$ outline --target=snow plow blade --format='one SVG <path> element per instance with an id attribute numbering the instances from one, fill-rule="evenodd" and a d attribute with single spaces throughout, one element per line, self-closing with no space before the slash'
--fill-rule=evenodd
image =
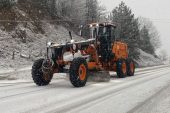
<path id="1" fill-rule="evenodd" d="M 101 71 L 97 72 L 98 71 L 94 72 L 89 72 L 89 74 L 88 81 L 91 82 L 109 82 L 111 77 L 110 78 L 110 73 L 107 71 Z"/>

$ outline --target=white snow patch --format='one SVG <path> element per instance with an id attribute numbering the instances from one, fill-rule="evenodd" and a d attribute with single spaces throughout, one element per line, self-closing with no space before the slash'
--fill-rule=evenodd
<path id="1" fill-rule="evenodd" d="M 152 55 L 147 53 L 140 49 L 138 49 L 139 53 L 140 53 L 139 58 L 140 59 L 135 60 L 135 63 L 136 61 L 140 68 L 141 67 L 154 66 L 163 64 L 161 60 L 158 58 L 156 58 Z"/>

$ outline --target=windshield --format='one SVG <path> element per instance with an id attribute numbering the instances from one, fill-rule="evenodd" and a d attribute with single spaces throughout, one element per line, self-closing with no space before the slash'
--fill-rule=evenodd
<path id="1" fill-rule="evenodd" d="M 92 27 L 86 26 L 84 27 L 83 27 L 81 31 L 81 35 L 82 37 L 87 39 L 96 38 L 98 34 L 98 28 L 96 27 Z"/>
<path id="2" fill-rule="evenodd" d="M 113 27 L 107 27 L 101 26 L 100 28 L 99 26 L 99 31 L 98 35 L 101 36 L 111 36 L 112 30 L 111 28 Z"/>
<path id="3" fill-rule="evenodd" d="M 81 36 L 84 38 L 89 39 L 90 37 L 90 30 L 88 26 L 84 26 L 81 30 Z"/>
<path id="4" fill-rule="evenodd" d="M 97 26 L 92 27 L 86 26 L 82 28 L 81 33 L 82 33 L 81 36 L 87 39 L 96 38 L 97 36 L 102 37 L 100 36 L 105 36 L 114 38 L 114 28 L 111 26 L 103 26 L 95 27 Z"/>

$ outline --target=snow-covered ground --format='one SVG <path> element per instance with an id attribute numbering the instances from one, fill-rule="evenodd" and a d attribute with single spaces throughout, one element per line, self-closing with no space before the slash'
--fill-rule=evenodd
<path id="1" fill-rule="evenodd" d="M 45 32 L 45 34 L 38 34 L 33 32 L 32 29 L 33 29 L 31 23 L 27 25 L 28 28 L 24 28 L 21 24 L 16 27 L 16 31 L 9 32 L 3 31 L 0 28 L 0 68 L 3 69 L 1 68 L 7 69 L 11 67 L 11 68 L 20 67 L 25 67 L 29 65 L 32 65 L 33 61 L 34 60 L 39 58 L 37 57 L 44 57 L 46 50 L 46 42 L 49 41 L 59 43 L 65 43 L 70 40 L 69 34 L 67 29 L 62 26 L 57 26 L 57 27 L 48 23 L 44 23 L 43 26 L 43 28 Z M 26 33 L 27 41 L 27 43 L 22 43 L 21 40 L 22 39 L 14 38 L 13 37 L 17 31 L 18 29 L 20 32 L 21 28 L 22 30 L 24 29 Z M 76 40 L 83 40 L 81 39 L 83 38 L 79 37 L 73 33 L 73 38 Z M 13 51 L 15 51 L 15 58 L 13 61 L 12 59 Z M 29 58 L 30 55 L 30 60 Z"/>
<path id="2" fill-rule="evenodd" d="M 46 51 L 46 45 L 47 41 L 50 41 L 58 43 L 65 43 L 70 40 L 69 33 L 69 27 L 63 27 L 63 25 L 58 23 L 49 21 L 51 19 L 47 11 L 42 9 L 41 10 L 34 7 L 28 7 L 31 9 L 25 9 L 25 6 L 19 5 L 13 7 L 9 10 L 5 10 L 5 9 L 0 11 L 0 16 L 3 16 L 2 20 L 8 20 L 6 21 L 0 22 L 0 69 L 20 68 L 25 67 L 32 65 L 32 62 L 39 57 L 43 57 L 45 55 Z M 72 33 L 73 39 L 78 40 L 82 40 L 82 38 L 78 36 L 72 31 Z M 30 10 L 34 12 L 33 16 L 26 10 Z M 13 54 L 14 53 L 15 58 L 16 59 L 12 60 Z M 65 26 L 70 26 L 66 24 L 65 24 Z M 17 20 L 15 21 L 15 23 L 13 19 Z M 45 11 L 42 13 L 40 12 Z"/>
<path id="3" fill-rule="evenodd" d="M 147 68 L 143 68 L 139 71 L 136 72 L 135 76 L 122 79 L 117 78 L 114 74 L 110 82 L 88 82 L 86 86 L 82 88 L 74 88 L 67 79 L 63 78 L 59 79 L 53 79 L 50 85 L 41 87 L 36 86 L 32 81 L 28 80 L 14 80 L 10 81 L 8 80 L 4 80 L 0 81 L 0 111 L 3 113 L 114 113 L 149 113 L 165 113 L 169 113 L 170 109 L 170 100 L 169 96 L 170 92 L 170 76 L 169 78 L 170 72 L 170 66 L 163 67 Z"/>
<path id="4" fill-rule="evenodd" d="M 144 67 L 153 66 L 165 64 L 158 58 L 154 58 L 156 57 L 152 55 L 147 53 L 140 49 L 136 49 L 139 51 L 140 55 L 139 54 L 139 59 L 136 59 L 135 61 L 138 65 L 140 67 Z"/>

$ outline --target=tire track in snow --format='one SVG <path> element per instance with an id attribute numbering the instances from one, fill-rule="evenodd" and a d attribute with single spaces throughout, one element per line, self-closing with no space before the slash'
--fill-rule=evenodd
<path id="1" fill-rule="evenodd" d="M 165 71 L 165 72 L 158 73 L 154 75 L 150 76 L 140 79 L 137 81 L 135 80 L 126 82 L 126 83 L 115 85 L 117 86 L 112 87 L 111 88 L 112 84 L 111 85 L 107 85 L 107 87 L 100 89 L 98 89 L 92 92 L 88 92 L 88 94 L 83 94 L 84 96 L 85 97 L 79 96 L 72 97 L 72 99 L 68 99 L 52 103 L 42 107 L 43 108 L 36 108 L 30 111 L 31 112 L 39 112 L 39 110 L 45 112 L 50 112 L 48 113 L 54 112 L 58 112 L 60 113 L 68 111 L 71 109 L 76 108 L 74 107 L 80 106 L 95 100 L 103 97 L 110 94 L 111 93 L 115 93 L 119 91 L 121 91 L 130 87 L 134 85 L 139 85 L 152 80 L 157 79 L 161 77 L 166 75 L 166 74 L 170 72 L 169 71 Z M 102 91 L 102 94 L 98 93 Z M 90 94 L 94 93 L 96 94 L 93 94 L 93 96 Z M 48 108 L 48 110 L 46 109 L 42 109 L 44 108 Z M 117 88 L 115 87 L 121 87 L 119 88 L 115 89 Z M 61 103 L 58 105 L 56 104 Z M 109 90 L 108 92 L 106 91 Z M 71 100 L 74 99 L 76 100 Z M 161 75 L 162 74 L 164 75 Z"/>
<path id="2" fill-rule="evenodd" d="M 0 95 L 0 101 L 1 99 L 12 98 L 18 96 L 23 96 L 28 94 L 40 92 L 40 91 L 47 92 L 54 89 L 56 87 L 53 87 L 53 83 L 48 86 L 40 87 L 39 87 L 35 85 L 30 84 L 30 85 L 16 88 L 14 87 L 13 89 L 7 89 L 5 90 L 5 94 L 8 94 L 8 90 L 9 90 L 10 93 L 12 90 L 16 93 L 12 94 L 7 95 L 9 96 L 4 96 Z M 112 81 L 117 80 L 128 81 L 132 81 L 142 78 L 147 77 L 151 75 L 155 74 L 159 72 L 163 72 L 168 69 L 169 68 L 165 69 L 156 70 L 152 72 L 140 74 L 137 74 L 137 76 L 124 78 L 125 79 L 115 78 L 117 79 L 112 79 Z M 68 81 L 58 81 L 60 82 L 55 82 L 55 86 L 56 85 L 63 82 L 70 82 Z M 91 82 L 87 85 L 92 85 L 96 83 L 99 83 L 97 82 Z M 124 82 L 121 82 L 114 85 L 119 85 L 123 83 Z M 4 90 L 0 90 L 2 93 L 3 91 Z M 106 87 L 108 87 L 107 85 Z M 18 92 L 17 90 L 18 88 Z M 71 86 L 70 87 L 71 89 Z"/>

